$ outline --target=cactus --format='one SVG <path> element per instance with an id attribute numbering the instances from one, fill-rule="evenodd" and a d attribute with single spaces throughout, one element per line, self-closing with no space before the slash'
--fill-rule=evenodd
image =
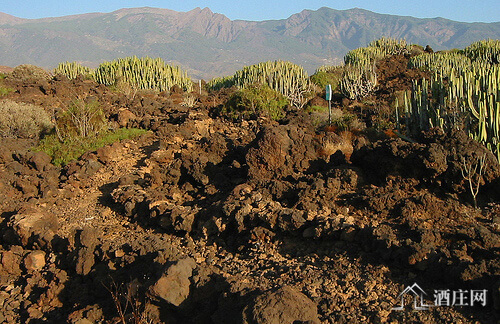
<path id="1" fill-rule="evenodd" d="M 54 74 L 60 74 L 64 75 L 70 79 L 74 79 L 78 76 L 81 75 L 85 77 L 91 77 L 94 72 L 94 70 L 88 67 L 86 67 L 76 62 L 64 62 L 59 64 L 58 65 L 54 70 Z"/>
<path id="2" fill-rule="evenodd" d="M 489 41 L 488 43 L 480 42 L 473 44 L 463 51 L 467 56 L 458 53 L 434 54 L 414 57 L 410 62 L 411 66 L 435 71 L 431 81 L 422 80 L 421 84 L 413 83 L 411 99 L 411 105 L 406 105 L 407 125 L 409 131 L 414 132 L 432 127 L 440 127 L 446 130 L 453 128 L 462 128 L 472 137 L 483 144 L 493 152 L 500 162 L 500 66 L 494 62 L 494 45 L 499 42 Z M 471 54 L 473 49 L 477 50 L 475 55 Z M 485 44 L 491 44 L 488 48 Z"/>
<path id="3" fill-rule="evenodd" d="M 98 68 L 94 70 L 83 66 L 77 63 L 60 63 L 54 73 L 61 73 L 72 79 L 79 75 L 89 76 L 98 83 L 109 85 L 115 85 L 120 82 L 124 82 L 137 89 L 146 89 L 160 91 L 169 91 L 172 86 L 177 85 L 187 91 L 192 91 L 192 83 L 189 77 L 179 67 L 168 65 L 160 58 L 153 59 L 149 58 L 140 58 L 134 57 L 123 58 L 108 62 L 101 63 Z"/>
<path id="4" fill-rule="evenodd" d="M 369 47 L 359 48 L 348 52 L 344 58 L 344 64 L 357 65 L 365 66 L 372 65 L 377 61 L 391 55 L 408 54 L 410 51 L 410 47 L 405 40 L 399 40 L 388 38 L 383 37 L 383 38 L 373 41 L 367 46 Z"/>
<path id="5" fill-rule="evenodd" d="M 316 69 L 315 73 L 322 72 L 334 72 L 332 73 L 340 72 L 343 70 L 344 66 L 342 65 L 331 66 L 329 65 L 323 65 Z"/>
<path id="6" fill-rule="evenodd" d="M 340 90 L 343 95 L 350 99 L 358 99 L 363 97 L 369 94 L 376 88 L 377 84 L 377 77 L 374 64 L 368 66 L 354 65 L 345 65 L 344 73 L 340 82 Z"/>
<path id="7" fill-rule="evenodd" d="M 484 40 L 473 43 L 464 49 L 464 54 L 472 60 L 475 61 L 482 61 L 491 64 L 496 64 L 500 63 L 500 40 L 496 40 L 488 39 L 489 40 Z"/>
<path id="8" fill-rule="evenodd" d="M 395 39 L 383 37 L 382 38 L 371 42 L 368 46 L 371 47 L 379 48 L 383 51 L 384 55 L 394 55 L 409 54 L 411 46 L 407 44 L 404 39 Z"/>
<path id="9" fill-rule="evenodd" d="M 221 78 L 217 78 L 212 80 L 208 83 L 208 87 L 215 90 L 228 87 L 235 86 L 239 88 L 245 88 L 254 84 L 266 84 L 274 90 L 277 91 L 286 97 L 292 105 L 298 108 L 302 108 L 306 102 L 306 98 L 307 94 L 310 90 L 310 82 L 307 74 L 302 67 L 293 63 L 285 61 L 269 61 L 256 64 L 251 66 L 247 66 L 237 72 L 232 76 Z"/>
<path id="10" fill-rule="evenodd" d="M 340 83 L 340 90 L 345 96 L 351 99 L 358 99 L 367 95 L 373 91 L 377 85 L 377 77 L 375 69 L 375 65 L 377 61 L 391 55 L 408 54 L 410 50 L 410 46 L 406 44 L 406 40 L 398 40 L 384 37 L 380 39 L 373 41 L 366 47 L 353 50 L 348 52 L 344 58 L 345 67 L 342 79 Z M 323 71 L 328 68 L 322 67 Z"/>

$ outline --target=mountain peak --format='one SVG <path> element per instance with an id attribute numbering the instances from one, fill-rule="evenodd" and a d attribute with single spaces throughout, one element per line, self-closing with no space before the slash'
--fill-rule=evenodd
<path id="1" fill-rule="evenodd" d="M 0 13 L 0 25 L 7 24 L 14 24 L 21 23 L 27 20 L 27 19 L 20 18 L 1 12 Z"/>
<path id="2" fill-rule="evenodd" d="M 51 68 L 64 61 L 75 61 L 86 62 L 90 66 L 96 66 L 101 62 L 132 55 L 158 57 L 182 66 L 194 77 L 208 78 L 227 75 L 245 66 L 269 60 L 287 60 L 301 65 L 311 72 L 323 64 L 338 64 L 349 50 L 365 46 L 370 42 L 383 36 L 404 39 L 411 43 L 430 46 L 436 50 L 465 47 L 475 41 L 488 38 L 500 39 L 500 23 L 464 23 L 440 19 L 427 19 L 381 14 L 358 8 L 339 10 L 323 7 L 317 10 L 304 10 L 285 19 L 268 21 L 231 20 L 222 14 L 212 12 L 209 8 L 196 8 L 187 12 L 179 12 L 167 9 L 148 7 L 122 9 L 109 13 L 99 13 L 39 19 L 23 19 L 0 13 L 0 64 L 14 66 L 25 63 Z M 29 34 L 22 24 L 29 22 Z"/>

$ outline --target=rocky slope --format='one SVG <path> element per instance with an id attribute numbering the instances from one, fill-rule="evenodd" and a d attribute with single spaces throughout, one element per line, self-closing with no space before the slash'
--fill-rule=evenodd
<path id="1" fill-rule="evenodd" d="M 252 120 L 229 120 L 219 114 L 227 93 L 201 93 L 194 109 L 181 106 L 181 94 L 140 93 L 132 98 L 89 81 L 57 79 L 48 81 L 12 83 L 11 100 L 31 102 L 48 108 L 75 95 L 99 98 L 110 120 L 122 125 L 146 128 L 151 131 L 137 139 L 115 143 L 86 154 L 63 168 L 56 168 L 44 153 L 30 151 L 34 140 L 6 139 L 0 140 L 0 222 L 0 322 L 13 323 L 67 322 L 72 323 L 227 323 L 384 323 L 388 322 L 459 323 L 494 323 L 500 319 L 500 218 L 499 191 L 500 167 L 493 156 L 463 133 L 430 131 L 413 143 L 379 133 L 353 132 L 350 143 L 338 145 L 345 138 L 330 128 L 321 129 L 311 123 L 312 117 L 305 112 L 292 112 L 280 123 L 263 118 Z M 479 300 L 472 306 L 435 306 L 426 311 L 414 311 L 411 298 L 407 298 L 403 312 L 392 308 L 400 306 L 399 293 L 416 283 L 426 291 L 425 304 L 434 303 L 434 290 L 487 291 L 484 307 Z M 462 159 L 488 154 L 479 200 L 480 209 L 473 208 L 460 168 Z M 396 79 L 416 71 L 398 72 L 405 60 L 402 56 L 378 64 L 397 85 Z M 367 121 L 371 119 L 362 103 L 343 100 L 333 106 L 356 113 Z M 384 106 L 382 88 L 375 98 Z"/>

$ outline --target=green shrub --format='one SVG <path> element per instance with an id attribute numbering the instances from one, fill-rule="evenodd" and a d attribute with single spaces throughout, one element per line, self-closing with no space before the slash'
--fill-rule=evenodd
<path id="1" fill-rule="evenodd" d="M 306 107 L 305 112 L 308 113 L 328 113 L 328 110 L 329 108 L 325 106 L 313 105 L 314 106 L 310 106 Z"/>
<path id="2" fill-rule="evenodd" d="M 359 127 L 359 120 L 358 120 L 356 115 L 355 114 L 343 112 L 339 109 L 333 109 L 332 112 L 332 116 L 331 125 L 335 127 L 338 131 L 345 131 L 354 129 Z"/>
<path id="3" fill-rule="evenodd" d="M 53 127 L 50 116 L 42 107 L 25 103 L 20 103 L 9 100 L 2 100 L 0 103 L 0 136 L 5 137 L 36 138 Z"/>
<path id="4" fill-rule="evenodd" d="M 114 131 L 106 131 L 101 133 L 97 136 L 81 137 L 69 137 L 61 141 L 57 135 L 53 133 L 43 138 L 35 149 L 37 151 L 42 151 L 48 154 L 52 159 L 52 163 L 57 166 L 64 166 L 70 162 L 78 159 L 82 155 L 87 152 L 96 150 L 101 147 L 125 139 L 135 138 L 147 132 L 146 130 L 131 128 L 120 128 Z"/>
<path id="5" fill-rule="evenodd" d="M 56 126 L 54 131 L 43 138 L 35 149 L 46 153 L 52 157 L 52 163 L 58 166 L 62 166 L 72 161 L 77 159 L 86 152 L 95 150 L 100 147 L 124 139 L 135 137 L 142 134 L 147 131 L 139 129 L 131 129 L 121 128 L 111 132 L 108 127 L 108 122 L 104 114 L 98 101 L 94 100 L 90 101 L 74 100 L 66 109 L 59 111 L 56 115 Z"/>
<path id="6" fill-rule="evenodd" d="M 14 89 L 0 85 L 0 97 L 7 95 L 12 92 L 14 91 Z"/>
<path id="7" fill-rule="evenodd" d="M 50 80 L 51 76 L 48 72 L 41 68 L 33 65 L 28 64 L 24 64 L 16 67 L 8 77 L 8 78 L 16 81 L 29 82 L 45 80 Z"/>
<path id="8" fill-rule="evenodd" d="M 288 104 L 288 100 L 283 95 L 264 84 L 255 84 L 239 90 L 232 96 L 225 106 L 225 110 L 228 115 L 235 118 L 247 118 L 260 115 L 266 115 L 275 120 L 283 119 L 284 113 L 283 108 Z"/>
<path id="9" fill-rule="evenodd" d="M 332 87 L 332 91 L 336 91 L 338 87 L 340 80 L 342 76 L 343 67 L 339 67 L 339 69 L 331 70 L 327 72 L 328 71 L 318 71 L 313 75 L 310 78 L 311 82 L 317 85 L 323 89 L 325 89 L 326 85 L 330 84 Z"/>

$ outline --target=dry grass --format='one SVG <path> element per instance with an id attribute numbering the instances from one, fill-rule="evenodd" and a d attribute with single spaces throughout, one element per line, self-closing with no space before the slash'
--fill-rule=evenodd
<path id="1" fill-rule="evenodd" d="M 0 103 L 0 137 L 34 138 L 38 137 L 43 133 L 53 128 L 53 124 L 49 115 L 42 107 L 25 103 L 20 103 L 10 100 L 2 100 Z"/>
<path id="2" fill-rule="evenodd" d="M 352 145 L 353 136 L 352 132 L 348 131 L 342 131 L 339 135 L 333 134 L 327 137 L 324 137 L 325 140 L 323 141 L 322 146 L 319 153 L 322 156 L 328 157 L 337 152 L 337 151 L 341 151 L 348 160 L 353 152 L 353 143 Z"/>

